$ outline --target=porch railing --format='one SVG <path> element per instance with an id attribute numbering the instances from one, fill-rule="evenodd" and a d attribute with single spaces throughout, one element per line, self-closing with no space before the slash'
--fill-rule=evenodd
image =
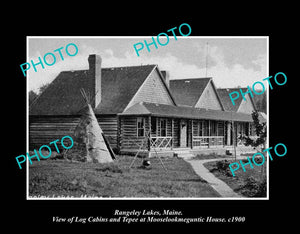
<path id="1" fill-rule="evenodd" d="M 172 147 L 172 145 L 173 137 L 150 137 L 148 138 L 144 137 L 146 138 L 136 139 L 122 139 L 121 142 L 121 148 L 124 150 L 138 150 L 136 149 L 142 150 L 157 149 L 155 150 L 171 149 Z"/>
<path id="2" fill-rule="evenodd" d="M 204 147 L 210 148 L 208 147 L 224 146 L 224 136 L 193 136 L 193 147 Z"/>
<path id="3" fill-rule="evenodd" d="M 172 148 L 172 139 L 174 138 L 170 137 L 151 137 L 150 140 L 150 149 L 165 149 Z"/>

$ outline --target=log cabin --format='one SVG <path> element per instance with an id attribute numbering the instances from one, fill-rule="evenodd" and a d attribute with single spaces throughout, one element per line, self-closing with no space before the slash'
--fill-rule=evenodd
<path id="1" fill-rule="evenodd" d="M 238 134 L 233 134 L 232 126 L 236 126 L 235 130 L 251 136 L 251 125 L 252 119 L 250 114 L 255 108 L 254 103 L 235 109 L 229 109 L 224 92 L 216 89 L 212 78 L 207 78 L 171 80 L 167 71 L 160 71 L 158 65 L 148 65 L 102 68 L 102 58 L 98 55 L 93 54 L 88 57 L 89 70 L 62 71 L 44 91 L 34 101 L 29 108 L 29 148 L 33 149 L 67 135 L 71 135 L 78 123 L 84 103 L 79 91 L 82 87 L 90 96 L 92 106 L 100 126 L 113 149 L 120 154 L 134 154 L 142 150 L 146 156 L 152 156 L 154 152 L 163 153 L 167 155 L 173 155 L 176 149 L 198 150 L 202 152 L 206 149 L 221 149 L 225 151 L 226 147 L 232 145 Z M 237 126 L 245 126 L 239 129 Z"/>
<path id="2" fill-rule="evenodd" d="M 248 88 L 227 88 L 223 89 L 219 88 L 217 91 L 219 95 L 225 111 L 230 112 L 234 112 L 250 114 L 254 111 L 257 111 L 257 109 L 253 98 L 247 93 L 245 96 L 246 100 L 240 99 L 242 100 L 237 100 L 237 102 L 233 105 L 229 96 L 230 93 L 234 91 L 240 91 L 240 89 L 244 92 L 246 92 Z M 243 122 L 235 122 L 234 125 L 233 129 L 235 130 L 235 134 L 231 134 L 231 139 L 228 139 L 230 145 L 232 145 L 232 140 L 233 142 L 232 135 L 240 136 L 238 135 L 254 136 L 255 134 L 255 130 L 252 122 L 247 123 Z M 260 120 L 265 122 L 266 120 L 260 113 Z M 237 145 L 242 145 L 242 141 L 237 140 Z M 228 123 L 229 125 L 233 123 Z"/>

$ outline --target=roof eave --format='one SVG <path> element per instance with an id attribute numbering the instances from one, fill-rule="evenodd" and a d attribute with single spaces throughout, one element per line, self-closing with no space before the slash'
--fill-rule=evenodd
<path id="1" fill-rule="evenodd" d="M 222 102 L 220 97 L 219 96 L 218 91 L 217 93 L 217 89 L 212 79 L 213 78 L 211 78 L 208 83 L 210 83 L 211 82 L 216 95 L 220 104 L 223 111 L 225 111 L 225 109 Z"/>
<path id="2" fill-rule="evenodd" d="M 158 65 L 155 65 L 154 69 L 152 70 L 156 69 L 157 69 L 159 76 L 163 83 L 165 88 L 166 88 L 167 91 L 174 105 L 177 106 L 177 103 L 176 103 L 174 98 L 171 92 L 169 87 L 167 85 L 164 78 L 163 79 L 163 75 L 161 73 L 159 67 L 158 69 Z M 150 71 L 152 72 L 154 71 Z"/>

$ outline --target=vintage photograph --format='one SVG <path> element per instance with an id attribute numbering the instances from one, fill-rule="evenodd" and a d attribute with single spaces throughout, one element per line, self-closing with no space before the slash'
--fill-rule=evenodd
<path id="1" fill-rule="evenodd" d="M 268 95 L 270 90 L 268 80 L 263 80 L 271 75 L 268 68 L 269 56 L 268 37 L 210 37 L 182 36 L 178 35 L 176 39 L 169 33 L 169 38 L 161 37 L 49 37 L 27 36 L 27 61 L 20 66 L 27 81 L 27 199 L 216 199 L 268 199 L 269 195 L 268 185 L 269 159 L 264 149 L 268 148 Z M 139 45 L 138 56 L 135 48 L 135 44 Z M 26 167 L 22 163 L 18 167 Z"/>

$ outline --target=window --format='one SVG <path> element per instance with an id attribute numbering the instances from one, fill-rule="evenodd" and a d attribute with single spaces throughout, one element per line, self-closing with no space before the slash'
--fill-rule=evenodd
<path id="1" fill-rule="evenodd" d="M 224 122 L 222 121 L 218 121 L 217 124 L 217 136 L 223 136 L 224 134 Z"/>
<path id="2" fill-rule="evenodd" d="M 203 136 L 209 136 L 209 121 L 207 120 L 205 120 L 201 123 L 203 123 Z"/>
<path id="3" fill-rule="evenodd" d="M 151 134 L 156 135 L 157 125 L 156 124 L 156 120 L 158 120 L 154 117 L 151 117 Z"/>
<path id="4" fill-rule="evenodd" d="M 243 136 L 244 136 L 245 130 L 244 126 L 245 128 L 244 123 L 240 123 L 240 130 L 239 134 Z"/>
<path id="5" fill-rule="evenodd" d="M 144 118 L 140 117 L 138 118 L 137 119 L 137 135 L 138 137 L 142 137 L 145 136 L 145 123 Z"/>
<path id="6" fill-rule="evenodd" d="M 249 123 L 244 123 L 245 127 L 245 135 L 248 136 L 249 136 Z"/>
<path id="7" fill-rule="evenodd" d="M 160 122 L 160 136 L 166 136 L 167 135 L 166 126 L 166 119 L 161 119 Z"/>
<path id="8" fill-rule="evenodd" d="M 198 136 L 203 136 L 203 121 L 199 121 L 198 124 Z"/>
<path id="9" fill-rule="evenodd" d="M 210 128 L 211 126 L 210 132 L 210 136 L 216 136 L 217 135 L 216 128 L 216 121 L 210 121 Z"/>

